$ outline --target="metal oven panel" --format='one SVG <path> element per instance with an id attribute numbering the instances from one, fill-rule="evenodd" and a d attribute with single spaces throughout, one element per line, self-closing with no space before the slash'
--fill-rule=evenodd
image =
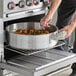
<path id="1" fill-rule="evenodd" d="M 17 19 L 30 17 L 38 15 L 45 14 L 46 13 L 46 9 L 45 8 L 42 8 L 34 10 L 30 11 L 32 10 L 28 11 L 22 11 L 14 13 L 6 14 L 4 14 L 4 21 L 16 20 Z"/>
<path id="2" fill-rule="evenodd" d="M 3 19 L 0 19 L 0 62 L 2 57 L 3 59 L 4 55 L 4 47 L 3 49 L 4 43 L 3 44 L 4 41 L 4 36 L 3 38 L 4 35 L 3 26 L 4 28 L 3 23 Z"/>
<path id="3" fill-rule="evenodd" d="M 3 10 L 4 8 L 3 12 L 6 13 L 13 13 L 22 11 L 27 10 L 27 11 L 31 9 L 31 10 L 43 7 L 43 4 L 48 3 L 44 6 L 47 7 L 45 6 L 49 4 L 49 0 L 42 0 L 44 1 L 38 0 L 3 0 L 3 7 L 4 5 Z"/>
<path id="4" fill-rule="evenodd" d="M 38 5 L 31 5 L 31 6 L 29 6 L 26 4 L 26 0 L 13 0 L 13 1 L 12 0 L 4 0 L 4 13 L 7 13 L 8 14 L 8 13 L 15 13 L 15 12 L 20 12 L 20 11 L 28 11 L 28 10 L 33 10 L 34 9 L 40 8 L 43 7 L 43 3 L 41 2 Z M 24 7 L 23 8 L 19 7 L 19 3 L 20 1 L 23 1 L 24 4 Z M 9 5 L 9 4 L 12 4 L 12 5 Z M 12 8 L 13 6 L 14 8 Z M 31 1 L 32 1 L 32 0 Z M 12 3 L 13 3 L 13 4 Z"/>
<path id="5" fill-rule="evenodd" d="M 48 5 L 44 5 L 43 1 L 38 0 L 0 0 L 0 18 L 3 18 L 3 21 L 7 21 L 21 18 L 28 17 L 41 14 L 45 14 L 46 12 L 45 13 L 47 6 Z M 30 3 L 30 1 L 33 3 L 29 6 L 28 4 Z"/>
<path id="6" fill-rule="evenodd" d="M 39 53 L 34 55 L 29 56 L 25 56 L 21 55 L 13 58 L 9 60 L 7 60 L 7 65 L 6 63 L 2 64 L 2 68 L 3 67 L 7 69 L 23 75 L 23 76 L 27 75 L 25 76 L 42 76 L 46 74 L 50 73 L 57 70 L 58 69 L 59 69 L 75 62 L 76 60 L 76 55 L 71 53 L 55 49 L 51 49 L 53 50 L 48 50 L 44 52 Z"/>
<path id="7" fill-rule="evenodd" d="M 3 18 L 3 0 L 0 0 L 0 18 Z"/>

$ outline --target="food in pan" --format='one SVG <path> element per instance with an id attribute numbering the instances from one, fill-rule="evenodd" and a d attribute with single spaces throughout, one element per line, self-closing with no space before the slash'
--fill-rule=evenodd
<path id="1" fill-rule="evenodd" d="M 37 30 L 33 29 L 27 30 L 23 29 L 19 29 L 14 32 L 16 34 L 29 35 L 38 35 L 47 34 L 51 33 L 47 30 Z"/>

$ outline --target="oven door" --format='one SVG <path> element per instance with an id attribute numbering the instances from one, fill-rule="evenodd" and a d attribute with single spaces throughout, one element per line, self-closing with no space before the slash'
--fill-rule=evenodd
<path id="1" fill-rule="evenodd" d="M 49 50 L 42 52 L 29 56 L 19 55 L 10 59 L 3 63 L 2 64 L 1 66 L 6 69 L 20 74 L 21 75 L 26 76 L 24 75 L 29 76 L 45 76 L 46 75 L 47 76 L 48 73 L 52 73 L 56 71 L 61 68 L 65 67 L 75 62 L 76 62 L 76 55 L 75 54 L 64 51 L 59 50 L 55 49 L 50 49 L 52 50 Z"/>

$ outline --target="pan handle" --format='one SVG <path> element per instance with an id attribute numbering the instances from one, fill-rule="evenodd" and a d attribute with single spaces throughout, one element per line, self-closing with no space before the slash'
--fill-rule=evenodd
<path id="1" fill-rule="evenodd" d="M 64 40 L 66 38 L 64 38 L 66 34 L 66 31 L 61 31 L 63 32 L 58 32 L 51 35 L 51 39 L 54 40 L 58 41 L 59 40 Z"/>

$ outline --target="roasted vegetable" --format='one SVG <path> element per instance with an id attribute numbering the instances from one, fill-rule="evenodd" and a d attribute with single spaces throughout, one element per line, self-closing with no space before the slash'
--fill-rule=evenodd
<path id="1" fill-rule="evenodd" d="M 47 34 L 51 33 L 47 30 L 36 30 L 32 29 L 28 30 L 23 29 L 19 29 L 17 30 L 13 33 L 25 35 L 38 35 Z"/>

